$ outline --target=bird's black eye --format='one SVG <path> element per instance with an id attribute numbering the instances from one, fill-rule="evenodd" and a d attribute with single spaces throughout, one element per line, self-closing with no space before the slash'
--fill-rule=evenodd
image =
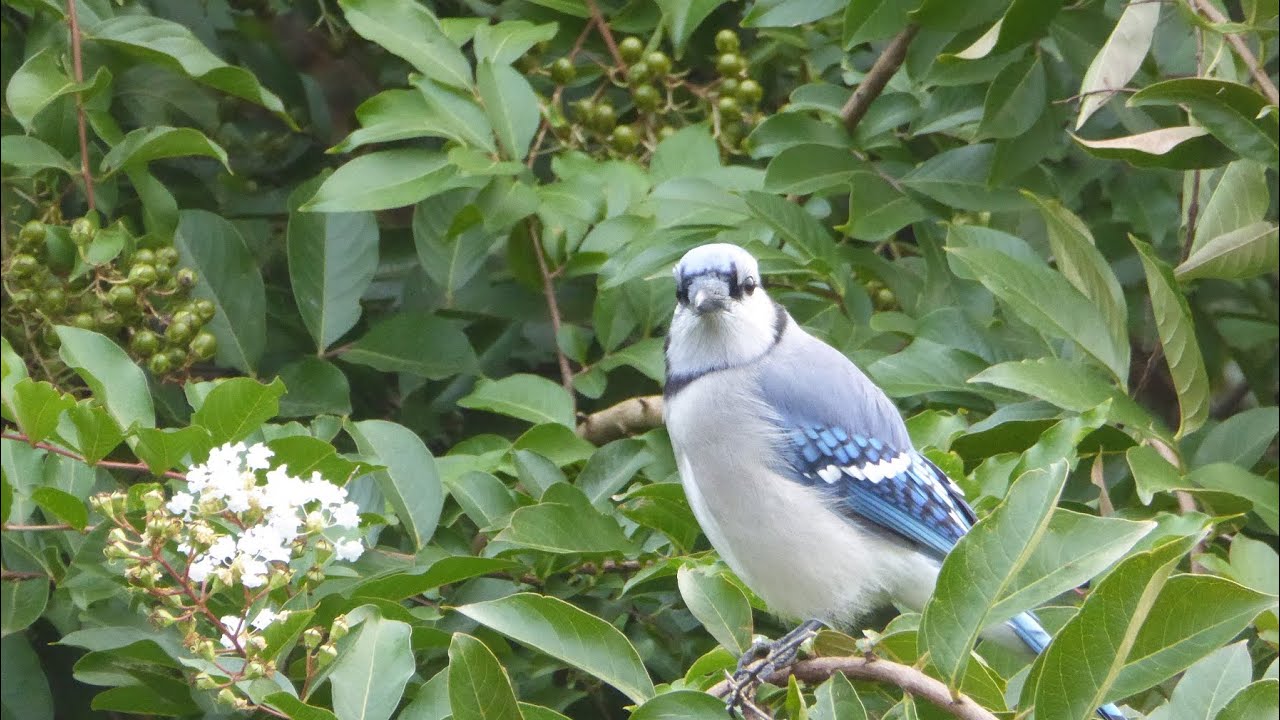
<path id="1" fill-rule="evenodd" d="M 748 295 L 752 294 L 757 287 L 757 282 L 755 278 L 751 276 L 749 276 L 743 280 L 741 286 L 743 291 Z"/>
<path id="2" fill-rule="evenodd" d="M 677 284 L 676 294 L 678 303 L 682 305 L 688 305 L 689 300 L 688 293 L 688 287 L 685 283 L 678 281 Z"/>

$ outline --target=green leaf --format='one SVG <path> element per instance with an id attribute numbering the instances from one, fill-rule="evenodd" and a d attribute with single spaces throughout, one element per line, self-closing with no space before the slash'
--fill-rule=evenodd
<path id="1" fill-rule="evenodd" d="M 1273 532 L 1280 531 L 1280 499 L 1278 495 L 1274 476 L 1270 479 L 1260 477 L 1236 465 L 1218 462 L 1198 467 L 1188 477 L 1193 485 L 1229 493 L 1248 500 L 1253 506 L 1253 510 Z"/>
<path id="2" fill-rule="evenodd" d="M 575 481 L 575 485 L 584 492 L 593 506 L 605 511 L 611 506 L 610 499 L 613 494 L 619 491 L 643 468 L 653 461 L 654 456 L 647 450 L 644 441 L 634 438 L 624 438 L 609 443 L 593 452 Z"/>
<path id="3" fill-rule="evenodd" d="M 399 705 L 404 689 L 415 670 L 414 656 L 410 644 L 411 626 L 403 622 L 383 618 L 378 611 L 372 610 L 353 633 L 355 637 L 339 653 L 328 676 L 332 689 L 334 714 L 341 720 L 388 720 Z"/>
<path id="4" fill-rule="evenodd" d="M 279 401 L 286 389 L 284 383 L 277 379 L 268 386 L 250 378 L 232 378 L 220 382 L 209 392 L 200 408 L 192 415 L 192 422 L 208 430 L 213 444 L 220 445 L 244 439 L 261 428 L 264 423 L 278 414 Z"/>
<path id="5" fill-rule="evenodd" d="M 478 360 L 466 335 L 455 322 L 434 315 L 421 312 L 403 311 L 383 320 L 340 355 L 342 360 L 368 366 L 386 372 L 405 372 L 435 380 L 473 371 L 478 367 Z"/>
<path id="6" fill-rule="evenodd" d="M 725 2 L 725 0 L 655 0 L 662 13 L 662 23 L 667 29 L 677 57 L 681 57 L 689 39 L 697 28 L 704 22 L 709 15 Z"/>
<path id="7" fill-rule="evenodd" d="M 1213 426 L 1201 441 L 1194 454 L 1192 465 L 1197 467 L 1219 462 L 1230 463 L 1251 469 L 1262 457 L 1280 430 L 1280 418 L 1275 407 L 1259 407 L 1238 413 Z"/>
<path id="8" fill-rule="evenodd" d="M 844 230 L 855 239 L 870 241 L 882 241 L 904 227 L 929 217 L 924 208 L 899 188 L 878 174 L 870 172 L 858 172 L 852 176 L 849 195 L 850 221 Z"/>
<path id="9" fill-rule="evenodd" d="M 1120 671 L 1116 677 L 1110 697 L 1127 697 L 1163 682 L 1220 647 L 1249 626 L 1257 615 L 1275 604 L 1277 598 L 1244 587 L 1226 579 L 1210 575 L 1184 575 L 1170 577 L 1146 616 Z"/>
<path id="10" fill-rule="evenodd" d="M 1015 481 L 1003 502 L 988 516 L 980 520 L 960 541 L 946 559 L 938 576 L 936 588 L 923 613 L 920 635 L 934 665 L 953 688 L 958 686 L 980 633 L 988 626 L 1007 619 L 1013 614 L 993 617 L 991 610 L 1003 596 L 1010 594 L 1011 585 L 1047 530 L 1052 512 L 1067 477 L 1067 463 L 1058 461 L 1046 469 L 1029 471 Z"/>
<path id="11" fill-rule="evenodd" d="M 127 431 L 134 427 L 151 428 L 155 426 L 155 416 L 151 394 L 144 374 L 118 345 L 103 335 L 77 328 L 65 326 L 54 326 L 60 342 L 59 356 L 66 365 L 74 370 L 92 391 L 96 399 L 104 404 L 107 411 L 121 428 Z"/>
<path id="12" fill-rule="evenodd" d="M 290 284 L 299 313 L 319 352 L 323 352 L 356 324 L 361 314 L 360 298 L 371 283 L 377 266 L 379 235 L 377 223 L 372 213 L 307 213 L 294 210 L 289 216 L 286 240 Z M 306 183 L 290 197 L 290 207 L 296 207 L 315 190 L 317 183 Z"/>
<path id="13" fill-rule="evenodd" d="M 1003 302 L 1008 310 L 1035 328 L 1058 337 L 1074 341 L 1083 352 L 1096 358 L 1118 381 L 1128 375 L 1127 342 L 1122 348 L 1115 345 L 1107 320 L 1092 300 L 1085 297 L 1060 274 L 1042 265 L 1023 261 L 998 250 L 979 247 L 952 247 L 947 248 L 949 254 Z"/>
<path id="14" fill-rule="evenodd" d="M 1112 416 L 1117 422 L 1158 432 L 1154 419 L 1142 408 L 1116 388 L 1102 373 L 1092 366 L 1059 358 L 1048 357 L 1035 359 L 1011 361 L 991 366 L 969 379 L 969 383 L 984 383 L 1016 391 L 1072 411 L 1083 412 L 1108 401 L 1112 403 Z"/>
<path id="15" fill-rule="evenodd" d="M 280 400 L 278 414 L 282 417 L 307 417 L 325 414 L 343 416 L 351 414 L 350 386 L 345 375 L 334 363 L 315 357 L 304 357 L 279 369 L 277 378 L 289 389 Z"/>
<path id="16" fill-rule="evenodd" d="M 707 569 L 685 566 L 680 568 L 677 575 L 678 587 L 685 604 L 693 615 L 720 644 L 735 655 L 742 655 L 751 644 L 752 632 L 752 613 L 750 603 L 738 586 L 724 578 L 722 574 Z"/>
<path id="17" fill-rule="evenodd" d="M 1026 133 L 1046 109 L 1046 84 L 1045 69 L 1038 53 L 1029 53 L 1025 59 L 1007 66 L 999 72 L 989 86 L 985 99 L 982 119 L 978 128 L 978 136 L 985 138 L 1010 138 Z"/>
<path id="18" fill-rule="evenodd" d="M 267 109 L 296 130 L 296 126 L 285 110 L 280 98 L 264 88 L 253 75 L 245 69 L 227 64 L 207 49 L 189 29 L 175 22 L 148 15 L 130 14 L 112 18 L 87 29 L 86 39 L 107 44 L 162 67 L 181 72 L 199 82 Z"/>
<path id="19" fill-rule="evenodd" d="M 1221 709 L 1239 692 L 1249 684 L 1252 672 L 1250 659 L 1246 642 L 1242 641 L 1217 650 L 1190 667 L 1174 689 L 1168 705 L 1158 709 L 1149 716 L 1153 720 L 1213 720 Z"/>
<path id="20" fill-rule="evenodd" d="M 8 135 L 0 139 L 0 160 L 5 164 L 33 174 L 42 169 L 53 168 L 72 175 L 76 174 L 80 169 L 55 149 L 39 139 L 22 135 Z"/>
<path id="21" fill-rule="evenodd" d="M 1260 718 L 1275 718 L 1280 711 L 1280 680 L 1273 678 L 1266 678 L 1252 683 L 1235 695 L 1217 716 L 1215 720 L 1254 720 Z"/>
<path id="22" fill-rule="evenodd" d="M 475 101 L 470 93 L 463 93 L 423 78 L 413 84 L 422 94 L 431 113 L 433 126 L 431 134 L 455 140 L 463 145 L 479 149 L 489 153 L 496 153 L 492 128 L 483 108 Z"/>
<path id="23" fill-rule="evenodd" d="M 31 55 L 14 73 L 8 81 L 5 91 L 5 100 L 10 111 L 26 132 L 32 132 L 35 117 L 45 108 L 61 96 L 83 90 L 86 86 L 78 85 L 63 71 L 58 62 L 58 51 L 50 45 Z"/>
<path id="24" fill-rule="evenodd" d="M 516 509 L 511 515 L 508 525 L 495 539 L 524 548 L 529 548 L 551 553 L 623 554 L 635 551 L 635 546 L 612 516 L 604 514 L 592 507 L 580 490 L 563 482 L 550 484 L 541 494 L 542 502 Z"/>
<path id="25" fill-rule="evenodd" d="M 287 466 L 291 474 L 298 477 L 308 477 L 313 472 L 318 472 L 325 478 L 337 484 L 342 485 L 359 473 L 372 469 L 369 465 L 349 460 L 338 454 L 337 450 L 330 443 L 318 438 L 306 435 L 296 435 L 276 438 L 267 442 L 267 446 L 274 452 L 273 460 L 276 464 Z"/>
<path id="26" fill-rule="evenodd" d="M 299 209 L 305 212 L 349 212 L 382 210 L 407 206 L 452 188 L 474 182 L 474 180 L 459 180 L 456 168 L 450 164 L 446 155 L 439 151 L 410 148 L 368 153 L 352 160 L 340 167 L 325 180 L 314 196 Z"/>
<path id="27" fill-rule="evenodd" d="M 1280 130 L 1280 116 L 1275 112 L 1263 112 L 1269 105 L 1262 95 L 1247 85 L 1215 79 L 1197 77 L 1167 80 L 1147 86 L 1129 98 L 1128 105 L 1132 107 L 1179 105 L 1186 107 L 1195 119 L 1232 150 L 1244 157 L 1273 166 L 1280 162 L 1280 146 L 1277 135 Z"/>
<path id="28" fill-rule="evenodd" d="M 112 452 L 125 437 L 117 423 L 106 410 L 90 401 L 81 401 L 68 410 L 68 416 L 75 430 L 75 437 L 71 439 L 73 445 L 89 464 L 94 464 Z"/>
<path id="29" fill-rule="evenodd" d="M 464 190 L 454 190 L 418 204 L 414 211 L 412 226 L 415 247 L 420 264 L 428 276 L 444 291 L 446 306 L 452 305 L 457 292 L 481 270 L 494 244 L 496 234 L 486 226 L 484 216 L 476 205 L 470 203 L 471 193 Z"/>
<path id="30" fill-rule="evenodd" d="M 256 368 L 266 345 L 266 303 L 265 290 L 258 264 L 237 228 L 223 217 L 203 210 L 185 210 L 181 213 L 174 243 L 179 251 L 182 265 L 194 269 L 199 277 L 194 296 L 214 302 L 216 313 L 206 328 L 218 339 L 216 361 L 219 365 L 233 367 L 249 373 Z"/>
<path id="31" fill-rule="evenodd" d="M 54 703 L 47 678 L 39 657 L 24 634 L 5 635 L 0 642 L 0 678 L 4 679 L 0 686 L 0 704 L 6 717 L 21 718 L 32 720 L 54 720 Z M 20 714 L 14 711 L 21 709 Z"/>
<path id="32" fill-rule="evenodd" d="M 1182 488 L 1185 484 L 1178 470 L 1152 446 L 1136 446 L 1126 451 L 1126 459 L 1135 482 L 1137 493 L 1142 504 L 1149 505 L 1155 493 Z"/>
<path id="33" fill-rule="evenodd" d="M 847 0 L 812 0 L 802 3 L 791 2 L 787 0 L 756 0 L 744 17 L 742 23 L 744 27 L 792 27 L 823 19 L 841 10 Z"/>
<path id="34" fill-rule="evenodd" d="M 426 568 L 416 568 L 410 571 L 398 572 L 371 578 L 358 584 L 348 594 L 353 598 L 376 598 L 398 602 L 448 584 L 453 584 L 478 576 L 507 571 L 517 567 L 517 563 L 505 559 L 462 556 L 441 558 Z"/>
<path id="35" fill-rule="evenodd" d="M 37 487 L 32 493 L 32 499 L 49 515 L 51 520 L 58 520 L 77 530 L 83 530 L 88 522 L 88 509 L 83 501 L 75 496 L 65 491 L 52 487 Z"/>
<path id="36" fill-rule="evenodd" d="M 908 22 L 908 15 L 920 2 L 883 2 L 879 0 L 850 0 L 846 6 L 844 15 L 842 40 L 844 49 L 849 50 L 861 43 L 889 38 L 904 28 Z"/>
<path id="37" fill-rule="evenodd" d="M 541 122 L 538 97 L 524 76 L 508 65 L 482 61 L 477 68 L 476 80 L 479 93 L 504 155 L 507 159 L 519 161 L 524 159 Z"/>
<path id="38" fill-rule="evenodd" d="M 847 152 L 843 152 L 824 145 L 806 144 L 787 148 L 771 160 L 766 171 L 764 190 L 771 193 L 788 194 L 825 194 L 830 191 L 843 189 L 855 173 L 866 169 L 866 164 Z"/>
<path id="39" fill-rule="evenodd" d="M 1157 129 L 1122 137 L 1100 140 L 1088 140 L 1072 135 L 1072 139 L 1093 156 L 1105 159 L 1123 160 L 1136 167 L 1144 168 L 1150 167 L 1185 170 L 1217 167 L 1231 160 L 1235 155 L 1203 128 L 1183 126 Z"/>
<path id="40" fill-rule="evenodd" d="M 569 664 L 615 687 L 634 702 L 640 703 L 654 696 L 654 687 L 635 648 L 623 634 L 607 622 L 558 598 L 526 593 L 519 593 L 495 600 L 457 607 L 458 612 L 500 633 Z"/>
<path id="41" fill-rule="evenodd" d="M 1013 0 L 998 26 L 998 36 L 993 48 L 995 52 L 1007 52 L 1027 42 L 1035 40 L 1046 35 L 1051 24 L 1064 4 L 1064 0 Z"/>
<path id="42" fill-rule="evenodd" d="M 722 720 L 726 714 L 724 701 L 707 693 L 695 690 L 673 690 L 654 697 L 640 705 L 630 716 L 630 720 Z"/>
<path id="43" fill-rule="evenodd" d="M 995 152 L 994 144 L 971 144 L 945 151 L 933 156 L 901 178 L 901 183 L 910 189 L 920 192 L 940 202 L 958 209 L 980 211 L 1020 210 L 1026 206 L 1025 200 L 1011 187 L 988 184 Z"/>
<path id="44" fill-rule="evenodd" d="M 831 148 L 850 148 L 852 143 L 847 133 L 834 125 L 814 118 L 804 113 L 794 111 L 777 113 L 766 118 L 752 131 L 747 140 L 753 158 L 774 157 L 789 148 L 804 145 L 819 145 Z"/>
<path id="45" fill-rule="evenodd" d="M 975 0 L 963 3 L 954 3 L 949 0 L 924 0 L 920 7 L 911 13 L 911 17 L 914 21 L 927 28 L 943 30 L 962 30 L 992 20 L 1009 4 L 1009 0 Z"/>
<path id="46" fill-rule="evenodd" d="M 1157 257 L 1150 245 L 1131 235 L 1130 240 L 1138 251 L 1144 269 L 1157 328 L 1178 399 L 1181 419 L 1177 436 L 1181 437 L 1200 428 L 1208 417 L 1210 394 L 1207 373 L 1195 332 L 1189 306 L 1174 277 L 1171 269 Z"/>
<path id="47" fill-rule="evenodd" d="M 1195 237 L 1190 254 L 1195 255 L 1201 248 L 1214 239 L 1258 222 L 1265 220 L 1270 201 L 1264 166 L 1249 160 L 1239 160 L 1226 167 L 1208 197 L 1195 229 Z"/>
<path id="48" fill-rule="evenodd" d="M 48 604 L 51 584 L 44 567 L 33 553 L 7 532 L 0 539 L 3 546 L 3 558 L 5 570 L 16 573 L 27 573 L 32 577 L 21 576 L 0 581 L 0 638 L 24 630 L 42 616 Z"/>
<path id="49" fill-rule="evenodd" d="M 379 420 L 369 420 L 361 422 L 345 423 L 345 428 L 364 456 L 386 468 L 375 472 L 374 476 L 383 495 L 390 502 L 416 549 L 421 549 L 427 545 L 436 529 L 443 503 L 443 488 L 434 458 L 420 437 L 404 426 L 391 422 Z"/>
<path id="50" fill-rule="evenodd" d="M 263 699 L 270 706 L 285 713 L 292 720 L 338 720 L 337 716 L 325 709 L 304 703 L 296 697 L 284 691 L 267 694 Z"/>
<path id="51" fill-rule="evenodd" d="M 660 142 L 655 150 L 650 163 L 650 174 L 655 187 L 668 180 L 678 178 L 704 175 L 721 167 L 718 146 L 705 125 L 690 125 L 679 130 L 674 134 Z"/>
<path id="52" fill-rule="evenodd" d="M 835 254 L 835 245 L 827 230 L 811 215 L 798 205 L 772 194 L 760 192 L 748 192 L 742 194 L 752 214 L 767 224 L 779 237 L 787 242 L 794 251 L 798 251 L 804 261 L 818 259 L 832 261 Z"/>
<path id="53" fill-rule="evenodd" d="M 230 172 L 229 160 L 225 150 L 198 130 L 191 128 L 178 128 L 162 126 L 153 126 L 135 130 L 129 133 L 102 158 L 99 171 L 107 178 L 119 171 L 134 168 L 155 160 L 178 157 L 199 156 L 215 158 Z"/>
<path id="54" fill-rule="evenodd" d="M 471 88 L 471 68 L 464 54 L 444 33 L 438 20 L 427 7 L 417 2 L 407 3 L 396 0 L 340 0 L 339 4 L 348 23 L 357 33 L 407 61 L 426 77 L 465 90 Z"/>
<path id="55" fill-rule="evenodd" d="M 44 381 L 37 382 L 25 377 L 15 385 L 13 391 L 13 402 L 17 423 L 30 442 L 34 444 L 42 441 L 55 431 L 58 425 L 61 414 L 75 404 L 75 399 L 62 393 L 49 383 Z"/>
<path id="56" fill-rule="evenodd" d="M 520 20 L 503 21 L 495 25 L 483 24 L 475 32 L 473 47 L 478 60 L 491 62 L 495 64 L 511 65 L 535 45 L 554 39 L 559 26 L 555 23 L 535 24 Z"/>
<path id="57" fill-rule="evenodd" d="M 553 422 L 574 428 L 573 399 L 563 387 L 543 377 L 525 374 L 515 374 L 496 380 L 480 380 L 470 394 L 457 401 L 464 408 L 489 411 L 534 423 Z"/>
<path id="58" fill-rule="evenodd" d="M 481 641 L 461 633 L 454 633 L 448 651 L 448 693 L 453 720 L 523 720 L 510 679 L 494 654 Z"/>
<path id="59" fill-rule="evenodd" d="M 1184 282 L 1204 278 L 1227 279 L 1246 279 L 1275 272 L 1280 262 L 1280 236 L 1274 223 L 1258 222 L 1218 236 L 1203 244 L 1175 269 L 1177 279 Z"/>
<path id="60" fill-rule="evenodd" d="M 1085 720 L 1109 699 L 1126 695 L 1112 690 L 1145 620 L 1150 616 L 1158 596 L 1174 566 L 1201 538 L 1198 534 L 1169 541 L 1151 550 L 1134 554 L 1119 564 L 1094 588 L 1077 614 L 1072 617 L 1034 664 L 1022 691 L 1020 708 L 1035 706 L 1037 715 L 1062 719 Z"/>
<path id="61" fill-rule="evenodd" d="M 1130 0 L 1107 40 L 1090 64 L 1083 78 L 1080 88 L 1081 101 L 1075 126 L 1077 130 L 1119 90 L 1125 87 L 1139 69 L 1151 46 L 1160 15 L 1160 4 Z"/>
<path id="62" fill-rule="evenodd" d="M 1088 226 L 1078 217 L 1058 202 L 1028 193 L 1024 193 L 1038 208 L 1047 228 L 1051 248 L 1059 271 L 1085 297 L 1089 299 L 1097 306 L 1109 329 L 1111 344 L 1116 351 L 1117 367 L 1129 365 L 1128 311 L 1123 291 L 1108 261 L 1098 249 Z M 1119 373 L 1117 379 L 1122 389 L 1127 387 L 1127 373 Z"/>
<path id="63" fill-rule="evenodd" d="M 133 449 L 138 458 L 147 464 L 152 473 L 158 476 L 171 469 L 185 464 L 188 457 L 194 460 L 201 459 L 213 445 L 207 430 L 201 427 L 193 426 L 179 429 L 169 428 L 164 429 L 144 428 L 135 431 Z"/>

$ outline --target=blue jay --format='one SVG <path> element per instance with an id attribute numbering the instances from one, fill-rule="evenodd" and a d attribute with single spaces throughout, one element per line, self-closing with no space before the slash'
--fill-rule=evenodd
<path id="1" fill-rule="evenodd" d="M 893 601 L 919 611 L 931 595 L 943 559 L 977 519 L 958 488 L 939 468 L 915 450 L 899 412 L 886 395 L 841 353 L 807 333 L 761 287 L 757 261 L 734 244 L 708 244 L 689 251 L 674 268 L 678 302 L 667 339 L 664 413 L 682 482 L 696 518 L 720 556 L 775 614 L 808 621 L 776 644 L 775 665 L 789 663 L 801 641 L 821 625 L 848 626 L 870 610 Z M 1007 622 L 1014 637 L 1039 654 L 1051 638 L 1029 611 Z M 1112 705 L 1098 711 L 1109 720 L 1125 717 Z"/>

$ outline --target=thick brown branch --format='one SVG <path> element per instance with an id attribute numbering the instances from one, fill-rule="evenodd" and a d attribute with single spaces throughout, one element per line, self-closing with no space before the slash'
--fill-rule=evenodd
<path id="1" fill-rule="evenodd" d="M 840 116 L 847 131 L 851 134 L 865 115 L 871 104 L 882 92 L 889 81 L 903 63 L 910 44 L 919 30 L 919 26 L 913 23 L 907 25 L 887 46 L 850 97 L 841 110 Z"/>
<path id="2" fill-rule="evenodd" d="M 960 720 L 996 720 L 993 714 L 962 694 L 955 700 L 945 684 L 909 666 L 882 659 L 851 656 L 814 658 L 798 662 L 763 679 L 771 684 L 784 686 L 788 677 L 794 675 L 798 680 L 817 685 L 839 671 L 851 679 L 873 681 L 895 686 L 913 696 L 927 701 Z M 718 697 L 724 697 L 730 692 L 730 683 L 726 680 L 712 687 L 708 692 Z"/>
<path id="3" fill-rule="evenodd" d="M 24 581 L 38 579 L 43 579 L 47 580 L 48 576 L 43 573 L 22 571 L 16 571 L 5 569 L 0 571 L 0 579 L 11 581 Z"/>
<path id="4" fill-rule="evenodd" d="M 1265 70 L 1245 41 L 1236 33 L 1224 33 L 1224 37 L 1245 64 L 1270 105 L 1280 105 L 1280 92 L 1268 76 Z M 1207 0 L 1189 0 L 1194 9 L 1214 23 L 1223 24 L 1232 21 Z"/>
<path id="5" fill-rule="evenodd" d="M 659 394 L 630 398 L 610 407 L 587 416 L 577 429 L 578 435 L 597 445 L 602 445 L 613 440 L 644 432 L 659 426 L 663 423 L 663 398 Z"/>
<path id="6" fill-rule="evenodd" d="M 85 108 L 81 91 L 75 94 L 76 100 L 79 146 L 81 162 L 81 173 L 84 184 L 88 209 L 92 212 L 96 207 L 93 177 L 89 158 Z M 81 47 L 81 34 L 78 21 L 76 0 L 67 0 L 67 15 L 70 31 L 70 43 L 72 51 L 74 81 L 79 85 L 84 82 L 84 78 Z"/>

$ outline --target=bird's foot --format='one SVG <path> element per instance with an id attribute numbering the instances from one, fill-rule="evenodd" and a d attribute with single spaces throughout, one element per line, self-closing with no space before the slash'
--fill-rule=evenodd
<path id="1" fill-rule="evenodd" d="M 730 680 L 730 691 L 726 698 L 726 706 L 731 717 L 741 713 L 746 720 L 757 720 L 770 717 L 753 703 L 755 690 L 764 679 L 789 666 L 795 661 L 804 642 L 816 633 L 823 623 L 811 619 L 775 641 L 758 640 L 740 657 L 735 671 Z"/>

